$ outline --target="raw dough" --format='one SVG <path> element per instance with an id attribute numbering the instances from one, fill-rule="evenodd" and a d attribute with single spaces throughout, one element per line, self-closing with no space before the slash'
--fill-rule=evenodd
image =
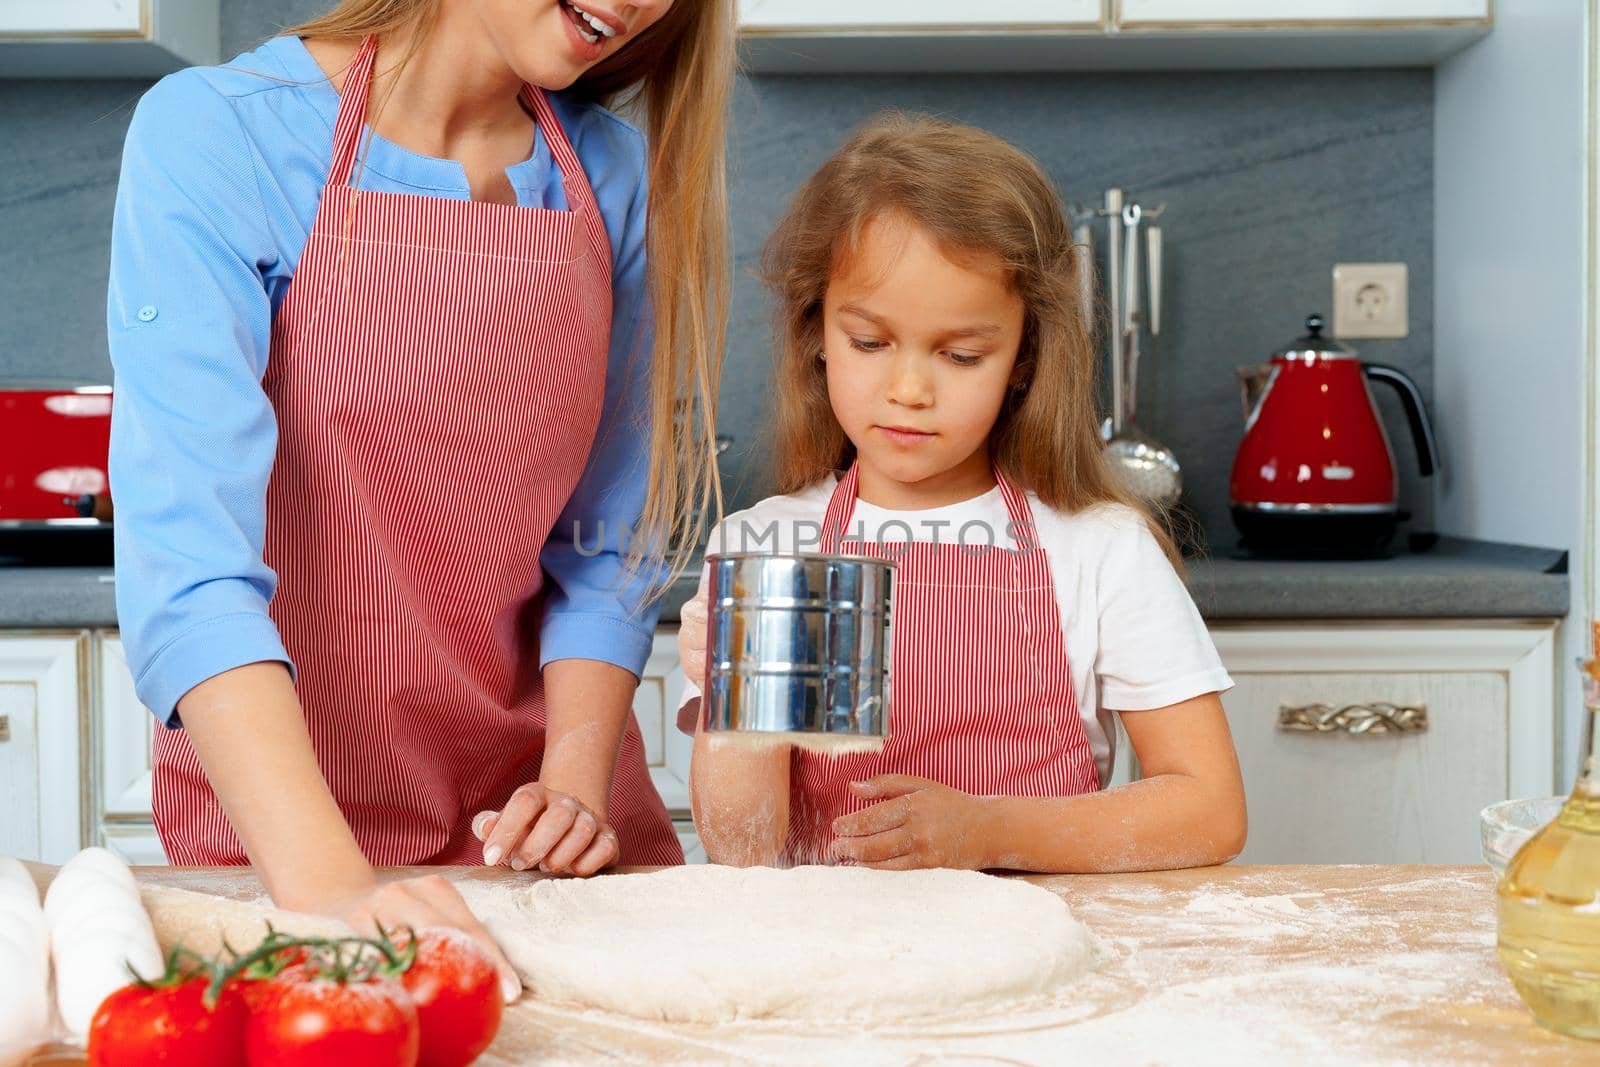
<path id="1" fill-rule="evenodd" d="M 178 944 L 202 955 L 211 956 L 223 951 L 225 944 L 241 952 L 256 948 L 268 933 L 268 924 L 278 931 L 296 936 L 319 937 L 349 936 L 353 931 L 337 919 L 273 909 L 265 898 L 259 903 L 245 902 L 177 888 L 142 886 L 141 897 L 163 952 Z"/>
<path id="2" fill-rule="evenodd" d="M 515 891 L 468 881 L 457 886 L 505 950 L 535 997 L 651 1019 L 704 1023 L 749 1018 L 879 1022 L 968 1013 L 1053 992 L 1092 970 L 1103 954 L 1098 941 L 1055 894 L 1024 882 L 964 871 L 939 870 L 892 872 L 850 867 L 748 868 L 684 866 L 646 874 L 609 875 L 587 880 L 547 879 Z"/>

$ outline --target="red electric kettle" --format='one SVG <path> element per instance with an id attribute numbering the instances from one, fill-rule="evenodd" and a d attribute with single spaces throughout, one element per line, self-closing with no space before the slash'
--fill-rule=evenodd
<path id="1" fill-rule="evenodd" d="M 1414 380 L 1393 367 L 1359 361 L 1352 351 L 1322 334 L 1323 318 L 1315 313 L 1306 319 L 1307 333 L 1265 365 L 1238 371 L 1245 395 L 1246 428 L 1233 465 L 1230 483 L 1231 511 L 1247 549 L 1264 554 L 1321 558 L 1381 555 L 1392 538 L 1400 517 L 1395 460 L 1367 383 L 1375 380 L 1395 389 L 1406 413 L 1423 477 L 1430 477 L 1440 465 L 1431 424 Z"/>

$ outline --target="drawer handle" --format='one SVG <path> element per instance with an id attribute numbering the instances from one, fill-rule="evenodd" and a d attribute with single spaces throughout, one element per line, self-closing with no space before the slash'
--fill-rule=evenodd
<path id="1" fill-rule="evenodd" d="M 1428 725 L 1426 705 L 1399 705 L 1382 701 L 1333 707 L 1321 703 L 1295 707 L 1280 705 L 1278 726 L 1283 731 L 1325 734 L 1341 732 L 1354 735 L 1426 732 Z"/>

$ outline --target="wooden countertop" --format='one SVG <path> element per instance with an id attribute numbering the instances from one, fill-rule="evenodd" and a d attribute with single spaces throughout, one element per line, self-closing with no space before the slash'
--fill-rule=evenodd
<path id="1" fill-rule="evenodd" d="M 1600 1063 L 1600 1045 L 1556 1035 L 1535 1025 L 1495 956 L 1494 880 L 1487 867 L 1294 866 L 1221 868 L 1113 876 L 1035 876 L 1027 879 L 1060 894 L 1115 955 L 1095 974 L 1050 1000 L 998 1015 L 868 1029 L 831 1029 L 755 1021 L 713 1027 L 650 1023 L 523 1000 L 508 1011 L 499 1039 L 479 1063 L 490 1065 L 580 1063 L 1008 1063 L 1244 1064 L 1259 1063 L 1553 1064 Z M 135 868 L 140 882 L 250 900 L 262 893 L 252 874 L 243 870 Z M 530 877 L 504 869 L 432 868 L 452 879 L 520 882 Z"/>

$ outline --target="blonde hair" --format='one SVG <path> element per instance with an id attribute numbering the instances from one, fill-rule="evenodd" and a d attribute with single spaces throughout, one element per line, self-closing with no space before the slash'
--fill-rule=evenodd
<path id="1" fill-rule="evenodd" d="M 1056 510 L 1070 513 L 1102 503 L 1119 503 L 1140 512 L 1175 566 L 1181 562 L 1172 540 L 1148 506 L 1125 487 L 1108 464 L 1097 428 L 1098 365 L 1092 327 L 1080 298 L 1079 272 L 1094 269 L 1072 242 L 1072 233 L 1049 179 L 1032 159 L 996 136 L 971 127 L 918 115 L 885 112 L 861 126 L 799 190 L 762 251 L 762 278 L 776 298 L 774 335 L 776 413 L 773 445 L 778 493 L 795 493 L 852 464 L 856 451 L 831 411 L 823 362 L 823 305 L 829 279 L 842 257 L 850 255 L 868 222 L 884 214 L 900 214 L 957 255 L 981 254 L 997 258 L 1024 307 L 1024 328 L 1013 379 L 988 440 L 993 461 L 1005 477 Z"/>
<path id="2" fill-rule="evenodd" d="M 730 273 L 727 224 L 726 127 L 734 76 L 735 14 L 733 0 L 677 0 L 657 22 L 580 77 L 570 91 L 610 109 L 641 114 L 649 148 L 647 229 L 648 285 L 654 328 L 649 408 L 651 417 L 647 496 L 623 580 L 637 573 L 651 553 L 671 544 L 698 544 L 722 510 L 722 492 L 712 445 L 729 301 Z M 436 18 L 440 0 L 343 0 L 327 14 L 281 31 L 286 35 L 347 41 L 406 32 L 410 39 L 400 65 L 409 62 Z M 651 595 L 664 589 L 688 564 L 686 553 L 652 585 Z M 373 111 L 373 122 L 387 100 L 387 93 Z"/>

